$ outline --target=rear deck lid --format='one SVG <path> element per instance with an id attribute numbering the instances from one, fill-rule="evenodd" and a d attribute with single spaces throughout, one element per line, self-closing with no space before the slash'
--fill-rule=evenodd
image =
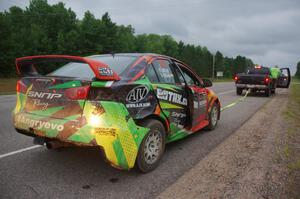
<path id="1" fill-rule="evenodd" d="M 56 55 L 50 55 L 46 56 L 38 56 L 19 58 L 16 61 L 16 65 L 18 74 L 23 77 L 17 84 L 17 91 L 25 101 L 21 111 L 42 116 L 61 119 L 75 119 L 82 114 L 85 101 L 88 98 L 90 86 L 94 78 L 101 80 L 118 80 L 120 79 L 117 74 L 104 63 L 80 57 Z M 59 63 L 76 63 L 66 71 L 61 71 L 58 73 L 54 72 L 49 75 L 40 75 L 37 71 L 36 66 L 41 63 L 50 63 L 48 62 Z M 83 71 L 90 71 L 93 77 L 89 78 L 84 75 L 90 75 Z M 19 97 L 18 100 L 22 100 Z"/>

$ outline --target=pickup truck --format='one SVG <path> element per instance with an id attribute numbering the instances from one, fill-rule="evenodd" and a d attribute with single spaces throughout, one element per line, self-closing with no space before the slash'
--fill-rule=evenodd
<path id="1" fill-rule="evenodd" d="M 235 75 L 234 78 L 236 86 L 236 91 L 237 95 L 241 95 L 243 91 L 243 90 L 247 90 L 250 89 L 250 91 L 254 93 L 263 91 L 265 94 L 265 96 L 269 97 L 270 95 L 275 93 L 276 88 L 288 88 L 290 84 L 291 78 L 290 72 L 289 68 L 281 68 L 280 71 L 281 73 L 278 78 L 276 78 L 272 77 L 271 72 L 271 68 L 259 66 L 254 68 L 249 69 L 247 73 L 240 73 Z"/>

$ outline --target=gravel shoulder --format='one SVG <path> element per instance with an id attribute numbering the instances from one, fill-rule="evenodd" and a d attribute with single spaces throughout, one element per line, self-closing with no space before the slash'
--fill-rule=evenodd
<path id="1" fill-rule="evenodd" d="M 295 150 L 295 146 L 299 146 L 299 127 L 297 123 L 300 117 L 288 121 L 286 114 L 290 112 L 287 105 L 290 104 L 287 90 L 282 89 L 260 110 L 256 113 L 242 126 L 233 134 L 218 146 L 195 166 L 159 195 L 158 198 L 241 198 L 297 198 L 297 181 L 299 177 L 299 171 L 297 167 L 297 155 L 300 155 Z M 291 130 L 295 136 L 289 140 Z M 297 168 L 291 169 L 291 164 Z M 293 150 L 295 154 L 291 156 Z"/>

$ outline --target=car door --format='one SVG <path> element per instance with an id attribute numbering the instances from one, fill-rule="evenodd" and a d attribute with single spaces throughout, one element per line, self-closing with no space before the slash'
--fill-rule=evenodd
<path id="1" fill-rule="evenodd" d="M 202 85 L 199 80 L 193 73 L 192 71 L 182 64 L 180 63 L 176 63 L 180 69 L 183 75 L 185 81 L 189 90 L 191 91 L 192 95 L 192 101 L 190 109 L 191 109 L 190 114 L 191 121 L 192 125 L 192 131 L 196 131 L 202 127 L 206 121 L 207 110 L 208 104 L 207 97 L 207 93 L 205 88 L 200 85 Z"/>
<path id="2" fill-rule="evenodd" d="M 291 76 L 289 68 L 282 68 L 280 69 L 281 73 L 281 74 L 277 81 L 277 88 L 289 88 L 289 87 L 291 80 Z"/>
<path id="3" fill-rule="evenodd" d="M 187 108 L 188 104 L 187 97 L 187 93 L 185 89 L 185 86 L 180 83 L 175 75 L 171 60 L 165 59 L 160 58 L 158 59 L 154 59 L 149 67 L 146 75 L 148 78 L 152 83 L 153 88 L 155 92 L 161 108 L 163 113 L 169 119 L 171 129 L 171 133 L 176 133 L 180 129 L 186 127 L 187 121 Z M 153 77 L 152 69 L 156 72 L 157 78 Z M 152 77 L 149 78 L 151 75 L 152 74 Z"/>

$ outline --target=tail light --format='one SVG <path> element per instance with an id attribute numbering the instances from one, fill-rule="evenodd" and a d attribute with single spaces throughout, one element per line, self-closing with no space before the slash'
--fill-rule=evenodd
<path id="1" fill-rule="evenodd" d="M 238 80 L 238 76 L 234 76 L 234 80 L 237 81 Z"/>
<path id="2" fill-rule="evenodd" d="M 25 94 L 27 90 L 27 86 L 21 81 L 23 80 L 18 80 L 16 86 L 16 92 L 20 93 L 24 93 Z"/>
<path id="3" fill-rule="evenodd" d="M 264 81 L 267 85 L 270 81 L 270 78 L 269 77 L 265 77 Z"/>
<path id="4" fill-rule="evenodd" d="M 88 95 L 90 87 L 91 86 L 82 86 L 84 87 L 80 87 L 70 88 L 65 90 L 65 95 L 70 99 L 75 100 L 86 99 Z"/>

